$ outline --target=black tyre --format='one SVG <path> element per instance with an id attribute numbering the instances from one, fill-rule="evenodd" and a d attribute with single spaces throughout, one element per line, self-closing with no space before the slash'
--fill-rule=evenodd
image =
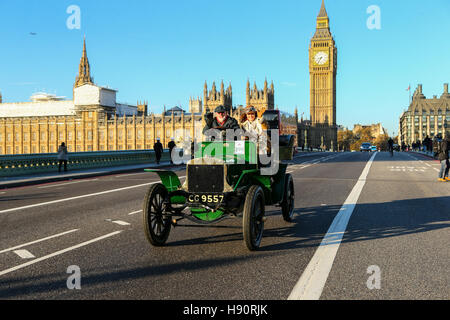
<path id="1" fill-rule="evenodd" d="M 244 206 L 243 217 L 243 233 L 244 241 L 246 245 L 249 250 L 253 251 L 259 248 L 263 234 L 264 226 L 265 204 L 264 194 L 262 188 L 256 185 L 252 185 L 247 193 Z"/>
<path id="2" fill-rule="evenodd" d="M 285 178 L 284 198 L 281 204 L 283 219 L 287 222 L 291 222 L 294 214 L 295 204 L 295 199 L 294 184 L 293 179 L 291 174 L 287 174 Z"/>
<path id="3" fill-rule="evenodd" d="M 146 236 L 150 243 L 155 246 L 162 246 L 167 242 L 171 227 L 171 216 L 163 216 L 164 210 L 163 204 L 168 194 L 167 189 L 161 184 L 155 184 L 150 187 L 145 197 L 143 208 L 143 212 L 144 228 Z"/>

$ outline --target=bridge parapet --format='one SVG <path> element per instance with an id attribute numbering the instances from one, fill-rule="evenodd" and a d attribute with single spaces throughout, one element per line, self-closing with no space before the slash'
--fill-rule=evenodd
<path id="1" fill-rule="evenodd" d="M 68 168 L 70 171 L 88 169 L 144 164 L 151 164 L 155 162 L 155 155 L 154 150 L 132 150 L 128 151 L 113 151 L 83 152 L 69 153 Z M 54 172 L 58 170 L 59 163 L 56 152 L 48 154 L 7 155 L 0 155 L 0 177 L 6 177 L 28 175 L 38 174 L 43 173 Z M 168 149 L 164 151 L 161 161 L 170 161 L 170 157 Z"/>

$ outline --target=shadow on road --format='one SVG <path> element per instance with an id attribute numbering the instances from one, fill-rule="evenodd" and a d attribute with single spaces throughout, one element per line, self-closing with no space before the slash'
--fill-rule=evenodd
<path id="1" fill-rule="evenodd" d="M 237 241 L 242 248 L 233 255 L 212 258 L 205 256 L 196 257 L 190 261 L 159 264 L 149 257 L 152 265 L 144 267 L 124 267 L 110 266 L 102 268 L 92 268 L 89 274 L 84 273 L 82 280 L 85 286 L 94 290 L 100 289 L 109 283 L 124 282 L 179 273 L 194 272 L 217 267 L 221 267 L 257 261 L 268 257 L 281 256 L 296 249 L 309 248 L 313 250 L 319 246 L 332 221 L 340 209 L 341 205 L 326 205 L 317 207 L 298 208 L 293 222 L 289 223 L 282 221 L 279 210 L 267 211 L 269 218 L 260 250 L 256 252 L 246 252 L 242 240 L 242 231 L 227 233 L 233 229 L 239 229 L 237 225 L 229 226 L 223 225 L 209 227 L 217 229 L 217 235 L 196 237 L 194 231 L 191 238 L 179 241 L 169 242 L 167 247 L 161 250 L 160 254 L 174 255 L 176 249 L 186 251 L 190 246 L 199 245 L 218 246 L 213 250 L 226 250 L 228 242 Z M 450 227 L 450 196 L 448 197 L 413 199 L 379 203 L 358 204 L 355 208 L 343 239 L 342 244 L 423 233 Z M 53 292 L 58 295 L 70 295 L 66 287 L 66 275 L 54 273 L 38 275 L 31 277 L 18 277 L 14 275 L 10 278 L 0 277 L 0 299 L 20 297 L 42 293 Z M 195 228 L 208 228 L 203 226 Z M 297 250 L 296 254 L 302 253 Z"/>

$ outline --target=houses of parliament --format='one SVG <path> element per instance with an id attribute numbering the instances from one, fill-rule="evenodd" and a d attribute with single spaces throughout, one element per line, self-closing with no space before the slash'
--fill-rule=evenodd
<path id="1" fill-rule="evenodd" d="M 45 93 L 37 93 L 31 96 L 31 102 L 3 103 L 0 92 L 0 154 L 12 155 L 21 154 L 55 153 L 62 142 L 66 143 L 69 152 L 110 151 L 125 150 L 145 150 L 152 149 L 157 137 L 166 148 L 172 137 L 177 143 L 191 139 L 201 142 L 205 113 L 212 111 L 219 105 L 225 106 L 233 117 L 239 119 L 245 107 L 233 107 L 232 90 L 231 83 L 226 89 L 222 80 L 219 89 L 214 82 L 209 90 L 206 81 L 203 90 L 203 98 L 189 98 L 189 113 L 176 107 L 158 114 L 149 113 L 147 102 L 139 102 L 135 105 L 120 104 L 116 100 L 117 91 L 107 87 L 101 87 L 94 83 L 88 58 L 86 44 L 84 39 L 81 60 L 73 88 L 73 101 Z M 298 111 L 294 112 L 296 125 L 286 126 L 288 133 L 297 135 L 298 146 L 327 146 L 330 150 L 337 145 L 336 106 L 336 89 L 337 51 L 329 27 L 329 20 L 322 0 L 322 6 L 317 20 L 316 33 L 311 41 L 310 56 L 311 106 L 311 121 L 298 121 Z M 256 82 L 252 87 L 248 79 L 246 89 L 246 107 L 251 105 L 259 109 L 275 109 L 275 93 L 274 84 L 265 81 L 262 89 L 258 89 Z"/>

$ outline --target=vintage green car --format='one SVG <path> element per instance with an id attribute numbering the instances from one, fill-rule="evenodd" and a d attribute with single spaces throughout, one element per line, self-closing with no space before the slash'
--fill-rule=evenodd
<path id="1" fill-rule="evenodd" d="M 153 184 L 149 189 L 144 200 L 143 215 L 145 233 L 150 243 L 155 246 L 162 246 L 166 243 L 172 226 L 176 226 L 179 220 L 186 219 L 199 223 L 208 224 L 215 223 L 229 217 L 243 217 L 243 235 L 244 241 L 249 250 L 256 250 L 260 245 L 263 233 L 265 219 L 265 206 L 279 205 L 285 221 L 291 222 L 294 212 L 294 184 L 292 176 L 286 173 L 287 164 L 279 160 L 277 172 L 271 175 L 262 175 L 255 143 L 248 141 L 234 141 L 232 142 L 202 142 L 193 159 L 188 161 L 186 169 L 186 181 L 182 184 L 176 174 L 171 171 L 146 169 L 146 171 L 157 173 L 161 179 L 161 183 Z M 293 140 L 288 138 L 287 147 L 293 149 Z"/>

